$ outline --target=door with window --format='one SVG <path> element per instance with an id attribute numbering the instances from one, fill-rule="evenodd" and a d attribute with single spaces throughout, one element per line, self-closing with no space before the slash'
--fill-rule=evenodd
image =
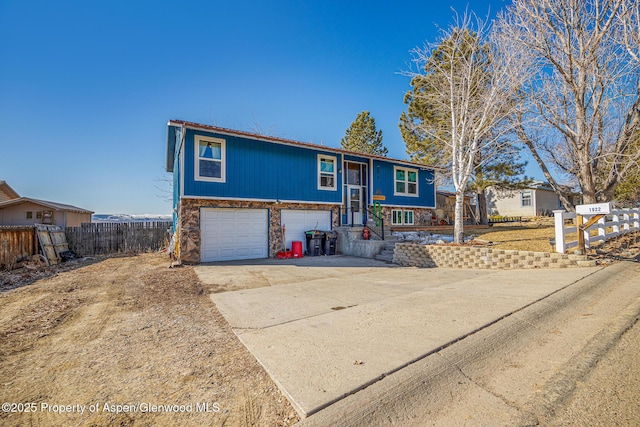
<path id="1" fill-rule="evenodd" d="M 346 210 L 346 223 L 350 225 L 362 225 L 364 222 L 366 205 L 366 193 L 367 189 L 366 185 L 367 165 L 362 163 L 346 161 L 343 168 L 346 172 L 345 188 Z"/>
<path id="2" fill-rule="evenodd" d="M 347 192 L 348 219 L 348 223 L 354 225 L 359 225 L 363 224 L 362 199 L 362 187 L 353 185 L 348 185 Z"/>

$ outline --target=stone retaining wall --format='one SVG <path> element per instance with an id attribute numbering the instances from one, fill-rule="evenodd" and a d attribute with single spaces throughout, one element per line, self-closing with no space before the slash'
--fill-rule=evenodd
<path id="1" fill-rule="evenodd" d="M 440 267 L 485 269 L 560 268 L 583 266 L 596 266 L 595 261 L 588 261 L 586 256 L 554 253 L 494 249 L 486 246 L 423 245 L 411 243 L 399 243 L 395 246 L 393 262 L 402 266 L 410 266 L 427 268 Z"/>

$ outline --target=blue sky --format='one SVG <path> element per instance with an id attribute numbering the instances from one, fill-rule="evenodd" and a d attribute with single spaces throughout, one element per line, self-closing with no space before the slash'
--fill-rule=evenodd
<path id="1" fill-rule="evenodd" d="M 166 123 L 172 118 L 250 131 L 259 131 L 280 137 L 337 147 L 346 130 L 361 110 L 370 110 L 391 157 L 405 159 L 407 155 L 397 125 L 410 79 L 401 73 L 410 68 L 411 49 L 436 39 L 438 27 L 446 27 L 452 22 L 452 7 L 461 12 L 467 7 L 483 16 L 505 7 L 503 0 L 461 1 L 253 1 L 51 1 L 0 0 L 0 41 L 4 55 L 0 67 L 0 180 L 6 180 L 20 195 L 76 205 L 100 213 L 155 214 L 172 212 L 160 188 L 170 189 L 164 178 Z"/>

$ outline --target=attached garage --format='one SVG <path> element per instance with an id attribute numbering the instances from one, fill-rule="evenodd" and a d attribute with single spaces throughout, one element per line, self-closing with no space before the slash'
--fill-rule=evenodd
<path id="1" fill-rule="evenodd" d="M 303 248 L 306 244 L 305 231 L 316 229 L 326 231 L 331 229 L 331 210 L 305 210 L 283 209 L 281 212 L 281 225 L 284 225 L 286 229 L 286 244 L 287 248 L 291 248 L 292 241 L 303 241 Z"/>
<path id="2" fill-rule="evenodd" d="M 200 214 L 201 246 L 201 262 L 264 258 L 268 258 L 268 209 L 262 209 L 206 208 L 202 208 Z"/>

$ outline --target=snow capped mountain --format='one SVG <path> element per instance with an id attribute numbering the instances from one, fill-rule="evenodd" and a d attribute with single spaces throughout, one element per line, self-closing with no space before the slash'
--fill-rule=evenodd
<path id="1" fill-rule="evenodd" d="M 133 214 L 135 215 L 127 214 L 93 214 L 92 217 L 92 222 L 96 223 L 105 222 L 147 222 L 168 221 L 172 221 L 173 218 L 171 214 Z"/>

